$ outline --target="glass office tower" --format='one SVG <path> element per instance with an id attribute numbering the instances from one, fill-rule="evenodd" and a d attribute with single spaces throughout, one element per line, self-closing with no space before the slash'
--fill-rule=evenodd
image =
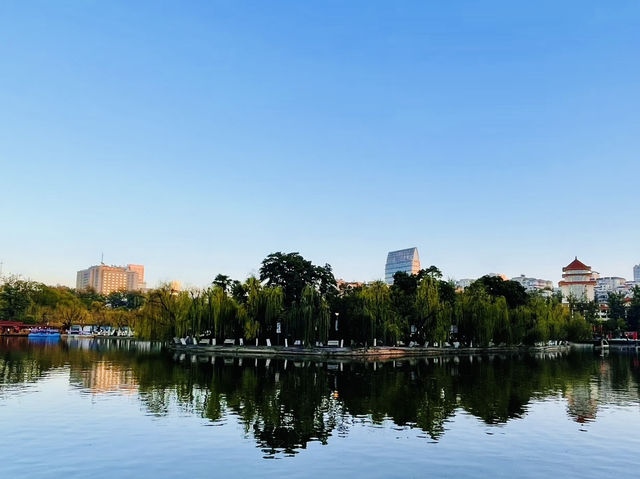
<path id="1" fill-rule="evenodd" d="M 411 274 L 416 274 L 420 269 L 420 262 L 417 247 L 388 252 L 385 268 L 385 282 L 388 284 L 393 284 L 393 276 L 396 272 L 401 271 Z"/>

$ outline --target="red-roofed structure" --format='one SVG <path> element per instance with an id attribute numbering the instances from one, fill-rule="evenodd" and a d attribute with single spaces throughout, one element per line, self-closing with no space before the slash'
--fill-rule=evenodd
<path id="1" fill-rule="evenodd" d="M 595 297 L 595 293 L 596 279 L 591 267 L 580 261 L 576 257 L 571 263 L 562 269 L 563 273 L 563 279 L 559 283 L 562 293 L 563 302 L 568 303 L 570 298 L 578 301 L 593 301 Z"/>
<path id="2" fill-rule="evenodd" d="M 574 271 L 578 270 L 582 271 L 586 270 L 590 271 L 591 267 L 586 265 L 579 260 L 578 260 L 576 256 L 574 260 L 568 265 L 562 269 L 563 272 L 570 271 Z"/>
<path id="3" fill-rule="evenodd" d="M 28 325 L 21 322 L 15 321 L 0 321 L 0 334 L 9 334 L 20 333 L 21 330 L 26 329 L 33 327 L 33 325 Z"/>

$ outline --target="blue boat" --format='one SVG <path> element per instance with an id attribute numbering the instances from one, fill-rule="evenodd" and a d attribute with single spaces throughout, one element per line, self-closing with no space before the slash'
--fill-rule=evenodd
<path id="1" fill-rule="evenodd" d="M 51 328 L 39 328 L 35 329 L 32 329 L 28 336 L 30 338 L 34 338 L 55 339 L 60 338 L 60 333 L 58 330 Z"/>

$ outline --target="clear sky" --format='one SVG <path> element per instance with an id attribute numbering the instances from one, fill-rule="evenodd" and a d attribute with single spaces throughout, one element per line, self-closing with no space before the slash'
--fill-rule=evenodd
<path id="1" fill-rule="evenodd" d="M 149 284 L 178 278 L 185 285 L 207 285 L 218 272 L 240 279 L 256 272 L 262 259 L 272 251 L 298 251 L 316 264 L 331 263 L 337 277 L 353 280 L 382 279 L 387 250 L 418 246 L 423 265 L 437 264 L 448 278 L 472 278 L 490 272 L 541 277 L 555 281 L 575 255 L 605 275 L 631 276 L 632 265 L 640 262 L 639 234 L 640 148 L 640 4 L 636 1 L 445 2 L 375 1 L 64 1 L 4 0 L 0 5 L 0 256 L 5 271 L 49 283 L 75 284 L 75 272 L 104 258 L 108 264 L 144 263 Z"/>

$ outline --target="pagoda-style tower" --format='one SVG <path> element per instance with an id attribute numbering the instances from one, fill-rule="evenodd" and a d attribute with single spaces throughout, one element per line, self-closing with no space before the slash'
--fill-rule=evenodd
<path id="1" fill-rule="evenodd" d="M 596 283 L 595 274 L 590 266 L 586 265 L 576 258 L 570 264 L 563 268 L 562 281 L 558 282 L 562 292 L 562 299 L 564 303 L 568 303 L 569 298 L 573 298 L 577 301 L 593 301 L 595 297 L 595 289 Z"/>

